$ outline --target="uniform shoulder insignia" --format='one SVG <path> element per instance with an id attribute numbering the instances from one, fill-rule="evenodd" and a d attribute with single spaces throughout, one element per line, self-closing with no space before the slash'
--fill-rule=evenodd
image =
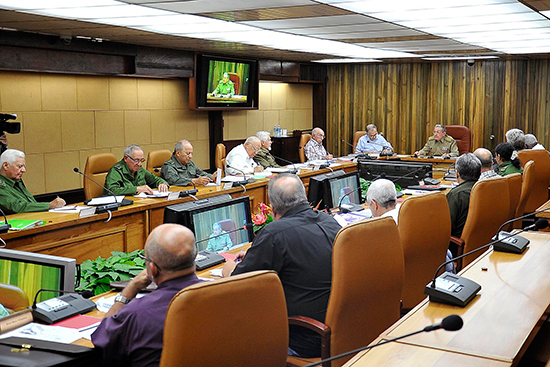
<path id="1" fill-rule="evenodd" d="M 6 183 L 4 181 L 0 181 L 0 188 L 6 188 Z"/>
<path id="2" fill-rule="evenodd" d="M 432 136 L 431 135 L 428 139 L 428 141 L 431 141 L 436 139 Z"/>
<path id="3" fill-rule="evenodd" d="M 454 140 L 451 136 L 447 135 L 446 135 L 444 139 L 446 140 L 444 141 L 451 142 Z"/>

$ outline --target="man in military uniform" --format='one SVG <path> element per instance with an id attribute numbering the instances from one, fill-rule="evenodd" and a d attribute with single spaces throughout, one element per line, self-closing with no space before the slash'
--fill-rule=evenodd
<path id="1" fill-rule="evenodd" d="M 266 131 L 259 131 L 256 135 L 260 140 L 261 144 L 261 148 L 253 158 L 255 162 L 259 164 L 264 168 L 273 167 L 277 168 L 281 167 L 277 164 L 275 159 L 270 153 L 272 143 L 270 133 Z"/>
<path id="2" fill-rule="evenodd" d="M 216 88 L 212 93 L 212 96 L 219 95 L 227 95 L 231 96 L 235 94 L 234 83 L 230 80 L 229 75 L 226 71 L 225 73 L 224 71 L 222 79 L 218 84 Z"/>
<path id="3" fill-rule="evenodd" d="M 151 187 L 156 188 L 160 191 L 163 192 L 168 190 L 168 185 L 165 180 L 144 169 L 142 165 L 145 160 L 143 151 L 138 145 L 128 145 L 124 151 L 124 156 L 122 160 L 114 164 L 108 172 L 105 181 L 105 187 L 110 190 L 116 195 L 132 195 L 143 192 L 147 194 L 153 194 Z M 104 195 L 111 195 L 111 192 L 105 190 Z"/>
<path id="4" fill-rule="evenodd" d="M 196 166 L 192 160 L 193 154 L 193 147 L 188 140 L 182 140 L 176 143 L 172 157 L 162 165 L 161 172 L 161 177 L 171 185 L 185 186 L 193 184 L 196 186 L 203 186 L 212 181 L 212 180 L 216 180 L 217 172 L 212 175 L 202 170 Z"/>
<path id="5" fill-rule="evenodd" d="M 442 124 L 437 124 L 434 128 L 433 136 L 429 138 L 426 144 L 421 150 L 414 153 L 415 156 L 441 156 L 444 158 L 453 157 L 457 157 L 459 153 L 456 141 L 450 136 L 446 134 L 446 129 Z"/>
<path id="6" fill-rule="evenodd" d="M 39 203 L 26 188 L 21 178 L 26 171 L 26 165 L 25 154 L 18 150 L 12 149 L 8 149 L 0 156 L 0 206 L 5 214 L 9 214 L 25 212 L 31 212 L 46 211 L 50 209 L 61 207 L 66 204 L 64 200 L 60 198 L 55 199 L 49 203 L 43 202 Z"/>

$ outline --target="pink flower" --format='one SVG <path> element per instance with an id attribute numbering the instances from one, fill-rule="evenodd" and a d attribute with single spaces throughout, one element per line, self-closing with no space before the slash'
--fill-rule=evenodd
<path id="1" fill-rule="evenodd" d="M 260 211 L 263 215 L 267 216 L 268 214 L 272 214 L 271 208 L 264 203 L 260 203 Z"/>
<path id="2" fill-rule="evenodd" d="M 267 216 L 262 213 L 258 213 L 258 214 L 253 215 L 252 220 L 254 224 L 259 226 L 264 224 L 266 222 L 267 218 Z"/>

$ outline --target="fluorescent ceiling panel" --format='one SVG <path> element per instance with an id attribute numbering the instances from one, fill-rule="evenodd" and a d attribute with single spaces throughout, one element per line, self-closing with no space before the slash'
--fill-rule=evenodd
<path id="1" fill-rule="evenodd" d="M 287 19 L 269 20 L 247 21 L 240 23 L 270 29 L 306 28 L 311 27 L 331 26 L 340 25 L 351 25 L 360 24 L 383 23 L 381 20 L 372 18 L 364 15 L 355 14 L 353 15 L 348 15 L 327 16 L 319 17 L 299 18 Z"/>
<path id="2" fill-rule="evenodd" d="M 364 63 L 381 62 L 380 60 L 370 59 L 351 59 L 347 58 L 349 59 L 328 59 L 312 60 L 312 62 L 321 63 Z"/>
<path id="3" fill-rule="evenodd" d="M 287 7 L 309 5 L 315 4 L 308 0 L 279 0 L 275 1 L 269 0 L 201 0 L 199 1 L 179 1 L 148 4 L 148 6 L 184 13 L 190 13 L 194 14 L 201 13 L 226 12 L 267 8 Z"/>
<path id="4" fill-rule="evenodd" d="M 40 0 L 0 0 L 0 8 L 15 10 L 22 10 L 45 9 L 63 8 L 82 7 L 104 6 L 121 5 L 120 2 L 112 0 Z"/>
<path id="5" fill-rule="evenodd" d="M 107 6 L 85 7 L 81 7 L 50 9 L 45 9 L 29 10 L 28 12 L 35 14 L 47 15 L 71 19 L 85 20 L 89 20 L 106 18 L 133 17 L 170 15 L 171 13 L 162 10 L 133 5 L 122 5 Z"/>

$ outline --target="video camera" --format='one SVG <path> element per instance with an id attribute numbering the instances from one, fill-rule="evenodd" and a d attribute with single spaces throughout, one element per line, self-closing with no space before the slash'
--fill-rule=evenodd
<path id="1" fill-rule="evenodd" d="M 5 133 L 16 134 L 20 133 L 21 129 L 21 123 L 19 122 L 9 122 L 6 120 L 13 120 L 17 118 L 17 114 L 0 114 L 0 135 L 3 135 Z"/>

